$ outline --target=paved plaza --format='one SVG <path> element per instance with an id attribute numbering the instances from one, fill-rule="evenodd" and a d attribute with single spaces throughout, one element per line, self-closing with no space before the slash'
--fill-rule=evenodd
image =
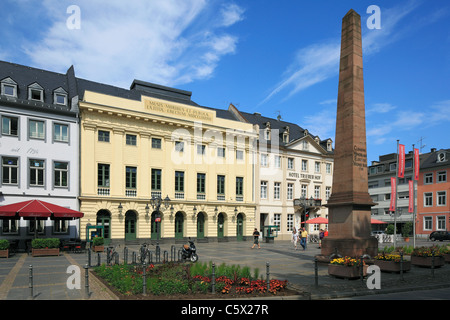
<path id="1" fill-rule="evenodd" d="M 398 292 L 436 288 L 450 287 L 450 266 L 446 265 L 434 270 L 434 276 L 430 269 L 412 266 L 411 271 L 403 274 L 403 280 L 399 274 L 381 273 L 381 289 L 368 289 L 366 281 L 337 279 L 328 275 L 327 264 L 317 264 L 317 287 L 316 284 L 314 256 L 321 252 L 317 244 L 308 244 L 307 250 L 295 249 L 290 241 L 280 241 L 273 243 L 261 243 L 261 249 L 251 249 L 252 241 L 242 242 L 211 243 L 196 243 L 200 262 L 211 261 L 217 265 L 224 263 L 229 265 L 237 264 L 259 269 L 259 274 L 265 277 L 266 273 L 266 264 L 269 264 L 270 277 L 282 280 L 288 280 L 291 287 L 297 290 L 301 294 L 291 297 L 281 297 L 285 299 L 293 299 L 314 300 L 338 298 L 359 295 L 370 295 L 379 293 Z M 89 275 L 89 295 L 86 294 L 84 265 L 88 262 L 86 253 L 62 253 L 57 257 L 33 257 L 24 253 L 18 253 L 7 259 L 0 259 L 0 300 L 80 300 L 84 299 L 95 300 L 110 300 L 119 299 L 93 276 Z M 70 289 L 66 283 L 74 272 L 67 268 L 73 265 L 77 266 L 81 276 L 80 289 Z M 166 250 L 170 260 L 172 244 L 161 244 L 161 260 Z M 131 263 L 132 251 L 136 252 L 140 249 L 138 245 L 128 247 L 129 256 L 127 261 Z M 33 291 L 30 290 L 30 266 L 32 266 Z M 97 254 L 91 257 L 91 265 L 97 265 Z M 122 261 L 124 247 L 116 247 Z M 432 245 L 433 243 L 426 241 L 419 241 L 417 245 Z M 101 253 L 101 263 L 106 262 L 106 253 Z M 176 244 L 176 250 L 180 249 L 182 245 Z"/>

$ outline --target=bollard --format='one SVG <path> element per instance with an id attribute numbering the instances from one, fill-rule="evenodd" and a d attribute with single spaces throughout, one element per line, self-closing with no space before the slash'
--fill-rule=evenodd
<path id="1" fill-rule="evenodd" d="M 132 264 L 136 264 L 137 256 L 136 252 L 133 251 L 132 254 Z"/>
<path id="2" fill-rule="evenodd" d="M 317 289 L 318 285 L 318 260 L 315 256 L 314 261 L 315 277 L 315 286 Z"/>
<path id="3" fill-rule="evenodd" d="M 176 257 L 176 248 L 173 244 L 171 247 L 171 258 L 172 262 L 174 262 Z"/>
<path id="4" fill-rule="evenodd" d="M 432 256 L 431 271 L 432 276 L 434 279 L 435 272 L 434 274 L 435 264 L 435 257 L 434 250 L 432 250 Z"/>
<path id="5" fill-rule="evenodd" d="M 404 280 L 403 275 L 403 251 L 401 251 L 400 254 L 400 276 L 402 282 Z"/>
<path id="6" fill-rule="evenodd" d="M 101 264 L 101 257 L 100 252 L 98 252 L 97 257 L 97 266 L 100 266 Z"/>
<path id="7" fill-rule="evenodd" d="M 34 296 L 33 291 L 33 267 L 31 264 L 29 267 L 29 287 L 30 293 L 30 297 L 32 300 Z"/>
<path id="8" fill-rule="evenodd" d="M 85 270 L 85 292 L 86 298 L 89 298 L 90 295 L 89 290 L 90 292 L 89 287 L 89 277 L 88 266 L 87 264 L 84 266 Z"/>
<path id="9" fill-rule="evenodd" d="M 163 263 L 167 263 L 168 261 L 168 251 L 166 250 L 164 250 L 163 255 Z"/>
<path id="10" fill-rule="evenodd" d="M 364 283 L 364 264 L 363 260 L 364 258 L 361 254 L 360 261 L 360 277 L 361 283 Z"/>
<path id="11" fill-rule="evenodd" d="M 124 264 L 127 265 L 128 263 L 128 248 L 126 247 L 124 247 Z"/>
<path id="12" fill-rule="evenodd" d="M 212 263 L 212 273 L 211 284 L 212 294 L 215 294 L 215 263 Z"/>
<path id="13" fill-rule="evenodd" d="M 106 259 L 107 265 L 110 265 L 111 263 L 111 255 L 110 257 L 111 250 L 112 249 L 108 248 L 106 250 L 107 255 Z"/>
<path id="14" fill-rule="evenodd" d="M 87 250 L 88 254 L 88 266 L 91 266 L 91 248 L 88 248 L 88 252 Z"/>
<path id="15" fill-rule="evenodd" d="M 144 260 L 142 265 L 143 269 L 143 294 L 145 297 L 146 293 L 146 264 Z"/>
<path id="16" fill-rule="evenodd" d="M 266 262 L 266 275 L 267 289 L 268 293 L 270 289 L 270 278 L 269 280 L 270 274 L 270 269 L 269 262 Z"/>

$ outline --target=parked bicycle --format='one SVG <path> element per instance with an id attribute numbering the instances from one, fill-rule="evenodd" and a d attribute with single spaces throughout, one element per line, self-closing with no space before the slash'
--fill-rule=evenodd
<path id="1" fill-rule="evenodd" d="M 116 247 L 108 247 L 109 259 L 108 264 L 112 266 L 112 265 L 120 263 L 119 262 L 119 254 L 116 250 Z"/>

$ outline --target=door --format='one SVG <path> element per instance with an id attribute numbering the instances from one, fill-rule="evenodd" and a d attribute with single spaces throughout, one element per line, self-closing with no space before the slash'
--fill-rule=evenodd
<path id="1" fill-rule="evenodd" d="M 218 216 L 218 223 L 217 227 L 218 229 L 217 236 L 219 239 L 224 237 L 224 217 L 223 213 L 220 213 Z"/>
<path id="2" fill-rule="evenodd" d="M 125 240 L 127 241 L 131 241 L 136 240 L 136 215 L 134 211 L 127 211 L 126 215 L 125 216 Z"/>
<path id="3" fill-rule="evenodd" d="M 240 212 L 237 217 L 237 228 L 236 232 L 237 236 L 237 241 L 242 241 L 243 239 L 243 216 Z"/>
<path id="4" fill-rule="evenodd" d="M 104 227 L 103 231 L 104 241 L 104 245 L 109 245 L 111 241 L 110 224 L 111 219 L 109 211 L 105 210 L 100 210 L 97 214 L 96 224 L 99 226 L 103 226 Z"/>
<path id="5" fill-rule="evenodd" d="M 197 217 L 197 238 L 199 239 L 203 239 L 204 237 L 204 223 L 205 221 L 203 212 L 200 212 Z"/>
<path id="6" fill-rule="evenodd" d="M 181 212 L 177 212 L 175 218 L 175 239 L 182 239 L 183 237 L 183 228 L 184 220 L 183 213 Z"/>

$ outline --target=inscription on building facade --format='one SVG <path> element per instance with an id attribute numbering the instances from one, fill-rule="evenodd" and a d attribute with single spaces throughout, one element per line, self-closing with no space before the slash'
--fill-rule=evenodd
<path id="1" fill-rule="evenodd" d="M 213 112 L 205 110 L 194 109 L 164 102 L 155 101 L 151 100 L 145 100 L 145 109 L 162 113 L 171 114 L 171 115 L 184 117 L 202 121 L 213 121 Z"/>
<path id="2" fill-rule="evenodd" d="M 363 148 L 358 147 L 355 145 L 354 144 L 353 153 L 353 165 L 362 168 L 367 167 L 367 153 L 365 149 Z"/>

